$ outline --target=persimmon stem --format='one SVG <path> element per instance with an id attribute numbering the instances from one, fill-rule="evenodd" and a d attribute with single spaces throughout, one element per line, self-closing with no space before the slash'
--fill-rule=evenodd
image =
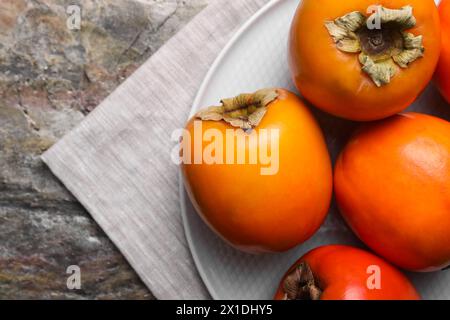
<path id="1" fill-rule="evenodd" d="M 276 89 L 263 89 L 251 94 L 242 94 L 234 98 L 224 99 L 221 101 L 222 105 L 210 107 L 196 114 L 196 118 L 206 121 L 224 121 L 235 127 L 246 130 L 254 128 L 259 125 L 267 110 L 268 105 L 274 101 L 280 96 Z"/>
<path id="2" fill-rule="evenodd" d="M 413 14 L 413 8 L 410 6 L 406 6 L 400 9 L 389 9 L 379 5 L 377 11 L 368 17 L 362 13 L 357 11 L 349 13 L 332 21 L 326 21 L 325 25 L 334 42 L 339 50 L 348 53 L 360 53 L 359 60 L 362 66 L 362 70 L 367 73 L 378 87 L 389 84 L 398 69 L 397 65 L 401 68 L 406 68 L 413 62 L 424 55 L 423 39 L 421 35 L 416 36 L 405 31 L 412 28 L 416 25 L 416 20 Z"/>
<path id="3" fill-rule="evenodd" d="M 294 269 L 286 278 L 283 284 L 283 288 L 285 295 L 285 300 L 319 300 L 322 294 L 322 290 L 318 287 L 317 282 L 311 269 L 308 263 L 303 262 Z"/>

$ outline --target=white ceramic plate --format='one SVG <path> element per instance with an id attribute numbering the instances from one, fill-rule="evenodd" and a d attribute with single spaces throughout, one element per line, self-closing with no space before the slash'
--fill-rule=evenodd
<path id="1" fill-rule="evenodd" d="M 213 299 L 271 299 L 283 274 L 293 262 L 309 250 L 324 244 L 348 244 L 364 247 L 344 225 L 334 203 L 326 222 L 315 236 L 306 243 L 284 254 L 255 256 L 242 253 L 230 247 L 215 235 L 203 222 L 195 212 L 185 192 L 180 178 L 181 204 L 186 233 L 192 254 L 200 274 Z M 296 92 L 289 75 L 287 60 L 287 43 L 290 24 L 300 0 L 276 0 L 271 2 L 247 22 L 235 36 L 217 59 L 204 81 L 193 106 L 191 115 L 203 107 L 216 104 L 222 97 L 231 97 L 243 92 L 250 92 L 267 87 L 283 87 Z M 329 149 L 334 160 L 357 124 L 332 117 L 314 109 L 316 115 L 326 135 Z M 429 299 L 450 299 L 450 270 L 431 274 L 409 274 L 424 298 Z M 430 86 L 422 96 L 410 109 L 430 113 L 450 120 L 450 109 L 439 96 L 434 87 Z"/>

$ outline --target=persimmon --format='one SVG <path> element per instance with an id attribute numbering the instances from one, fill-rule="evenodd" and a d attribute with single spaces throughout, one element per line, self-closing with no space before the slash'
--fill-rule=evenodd
<path id="1" fill-rule="evenodd" d="M 181 167 L 187 192 L 197 211 L 207 224 L 222 238 L 235 247 L 244 251 L 255 253 L 285 251 L 305 241 L 315 233 L 324 221 L 331 201 L 332 189 L 332 166 L 322 132 L 311 112 L 296 95 L 282 89 L 260 90 L 253 94 L 244 94 L 232 99 L 223 100 L 222 105 L 201 111 L 188 122 L 183 138 L 181 154 L 184 159 Z M 269 164 L 261 155 L 261 150 L 272 157 L 273 163 Z"/>
<path id="2" fill-rule="evenodd" d="M 420 297 L 415 288 L 403 274 L 391 265 L 380 258 L 366 251 L 348 246 L 338 245 L 330 245 L 314 249 L 298 260 L 289 270 L 283 278 L 275 296 L 275 300 L 419 300 Z"/>
<path id="3" fill-rule="evenodd" d="M 345 219 L 361 240 L 382 257 L 402 268 L 414 271 L 433 271 L 442 269 L 450 265 L 450 122 L 428 115 L 413 113 L 405 113 L 388 119 L 363 126 L 352 138 L 339 157 L 335 169 L 335 192 L 338 205 Z"/>
<path id="4" fill-rule="evenodd" d="M 418 97 L 432 77 L 439 58 L 440 46 L 440 27 L 438 11 L 433 0 L 348 0 L 344 1 L 328 0 L 302 0 L 292 23 L 289 44 L 289 60 L 292 77 L 298 89 L 304 97 L 317 107 L 336 116 L 359 121 L 378 120 L 395 114 L 405 109 Z"/>
<path id="5" fill-rule="evenodd" d="M 448 103 L 450 103 L 450 0 L 442 0 L 439 6 L 442 36 L 442 45 L 441 54 L 437 70 L 436 75 L 438 86 L 443 96 L 444 96 Z"/>

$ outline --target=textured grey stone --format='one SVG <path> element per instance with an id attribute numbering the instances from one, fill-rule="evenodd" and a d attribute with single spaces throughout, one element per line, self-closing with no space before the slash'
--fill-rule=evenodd
<path id="1" fill-rule="evenodd" d="M 86 212 L 40 161 L 39 155 L 75 126 L 97 105 L 177 31 L 211 0 L 82 0 L 1 0 L 0 5 L 0 260 L 0 299 L 22 298 L 29 299 L 41 298 L 48 299 L 95 298 L 99 299 L 120 298 L 149 299 L 151 295 L 111 242 Z M 66 268 L 70 265 L 79 265 L 82 273 L 82 290 L 68 290 Z M 66 24 L 68 17 L 66 7 L 74 4 L 79 5 L 82 11 L 81 30 L 70 30 Z"/>

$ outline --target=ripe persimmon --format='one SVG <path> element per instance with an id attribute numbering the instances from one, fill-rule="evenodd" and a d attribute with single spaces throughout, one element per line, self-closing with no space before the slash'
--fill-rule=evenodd
<path id="1" fill-rule="evenodd" d="M 421 297 L 407 278 L 398 270 L 380 258 L 364 250 L 342 245 L 329 245 L 312 250 L 296 262 L 290 269 L 283 278 L 275 296 L 275 300 L 417 300 Z"/>
<path id="2" fill-rule="evenodd" d="M 442 37 L 442 45 L 441 54 L 437 70 L 436 75 L 438 86 L 443 96 L 444 96 L 448 103 L 450 103 L 450 0 L 442 0 L 439 7 L 441 25 Z"/>
<path id="3" fill-rule="evenodd" d="M 438 10 L 433 0 L 347 0 L 343 1 L 329 0 L 303 0 L 298 8 L 291 27 L 289 46 L 289 57 L 291 73 L 296 86 L 304 97 L 317 107 L 336 116 L 359 121 L 378 120 L 395 114 L 405 109 L 418 97 L 432 77 L 439 58 L 440 46 L 440 27 Z"/>
<path id="4" fill-rule="evenodd" d="M 335 192 L 338 205 L 345 219 L 361 240 L 382 257 L 402 268 L 414 271 L 434 271 L 447 267 L 450 263 L 450 122 L 428 115 L 413 113 L 407 113 L 369 124 L 360 129 L 352 138 L 339 157 L 335 169 Z"/>
<path id="5" fill-rule="evenodd" d="M 222 106 L 209 108 L 200 112 L 188 122 L 182 144 L 182 171 L 187 192 L 198 213 L 211 228 L 226 241 L 237 248 L 252 253 L 285 251 L 307 240 L 318 230 L 325 218 L 331 201 L 332 189 L 332 166 L 322 132 L 312 114 L 299 98 L 294 94 L 282 89 L 270 89 L 223 100 Z M 262 156 L 261 149 L 274 160 L 270 165 Z M 211 144 L 216 144 L 214 152 L 211 148 Z"/>

